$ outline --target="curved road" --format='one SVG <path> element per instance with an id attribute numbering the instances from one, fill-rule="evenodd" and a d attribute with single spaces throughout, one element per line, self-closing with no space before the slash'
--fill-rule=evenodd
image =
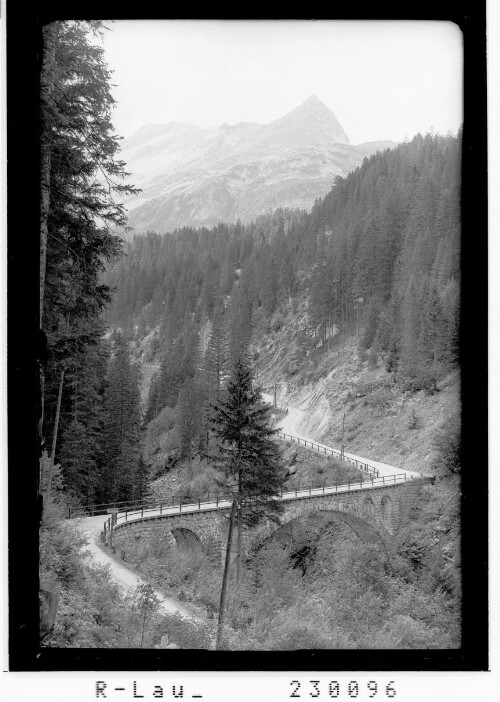
<path id="1" fill-rule="evenodd" d="M 81 518 L 72 520 L 88 539 L 88 546 L 83 548 L 88 551 L 93 562 L 97 564 L 108 565 L 113 579 L 127 591 L 134 589 L 139 585 L 148 582 L 124 564 L 121 564 L 110 555 L 108 549 L 104 550 L 100 545 L 100 535 L 105 519 L 103 515 Z M 180 613 L 183 617 L 200 622 L 206 621 L 196 616 L 181 603 L 173 598 L 167 597 L 155 588 L 155 593 L 160 601 L 160 607 L 164 614 Z"/>
<path id="2" fill-rule="evenodd" d="M 310 441 L 315 443 L 322 448 L 337 450 L 333 447 L 318 442 L 315 438 L 305 434 L 300 431 L 300 427 L 305 416 L 305 412 L 295 407 L 287 405 L 288 414 L 281 419 L 278 424 L 282 432 L 292 435 L 300 439 Z M 345 452 L 345 456 L 368 464 L 375 467 L 378 471 L 380 476 L 391 476 L 396 473 L 401 474 L 405 474 L 409 478 L 415 478 L 422 477 L 420 473 L 399 468 L 354 454 Z M 268 404 L 273 404 L 273 395 L 262 393 L 263 398 Z"/>

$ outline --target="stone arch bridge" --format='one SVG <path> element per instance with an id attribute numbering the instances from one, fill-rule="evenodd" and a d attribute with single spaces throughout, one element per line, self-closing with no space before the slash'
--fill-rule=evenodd
<path id="1" fill-rule="evenodd" d="M 282 499 L 285 508 L 278 525 L 268 520 L 252 528 L 243 527 L 242 540 L 244 555 L 248 554 L 251 549 L 272 536 L 279 528 L 308 513 L 317 512 L 327 513 L 334 519 L 343 521 L 365 542 L 381 542 L 390 547 L 391 538 L 409 523 L 411 510 L 420 486 L 434 480 L 426 477 L 409 480 L 403 475 L 376 479 L 361 483 L 320 488 L 308 491 L 284 493 Z M 200 550 L 215 558 L 225 553 L 231 503 L 225 502 L 202 503 L 165 508 L 154 508 L 144 511 L 117 514 L 114 519 L 113 534 L 105 527 L 102 539 L 109 544 L 111 536 L 113 548 L 120 552 L 120 544 L 130 537 L 138 539 L 156 535 L 165 541 L 173 550 L 190 551 Z"/>

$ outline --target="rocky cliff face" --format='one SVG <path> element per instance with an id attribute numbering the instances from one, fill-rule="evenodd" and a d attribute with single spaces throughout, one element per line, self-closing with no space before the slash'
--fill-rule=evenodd
<path id="1" fill-rule="evenodd" d="M 247 123 L 206 128 L 173 122 L 165 125 L 147 125 L 123 143 L 121 155 L 132 175 L 131 180 L 143 193 L 128 200 L 129 224 L 138 231 L 153 230 L 164 232 L 183 226 L 213 226 L 222 221 L 249 221 L 261 214 L 279 207 L 310 208 L 316 198 L 325 195 L 332 186 L 335 176 L 343 176 L 358 166 L 363 159 L 376 151 L 394 146 L 393 142 L 374 142 L 353 146 L 332 111 L 313 95 L 285 116 L 266 125 Z"/>

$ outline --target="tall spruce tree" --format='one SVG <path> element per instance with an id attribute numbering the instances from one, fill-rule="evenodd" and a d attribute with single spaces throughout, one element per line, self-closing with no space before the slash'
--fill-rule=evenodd
<path id="1" fill-rule="evenodd" d="M 216 403 L 220 396 L 223 386 L 227 383 L 229 366 L 229 353 L 227 333 L 224 321 L 223 310 L 219 304 L 215 310 L 211 322 L 211 326 L 206 351 L 203 360 L 203 369 L 206 377 L 210 402 Z"/>
<path id="2" fill-rule="evenodd" d="M 277 442 L 272 439 L 276 430 L 271 429 L 269 421 L 269 408 L 262 405 L 259 391 L 252 388 L 252 376 L 247 362 L 241 356 L 237 361 L 227 388 L 227 398 L 220 401 L 214 409 L 212 429 L 216 442 L 215 465 L 222 471 L 224 487 L 231 494 L 232 504 L 228 540 L 228 552 L 230 551 L 235 518 L 238 524 L 237 580 L 239 580 L 241 557 L 241 538 L 243 525 L 253 526 L 265 517 L 278 522 L 283 507 L 279 497 L 283 483 L 282 457 Z M 218 626 L 217 647 L 221 647 L 224 613 L 225 590 L 227 586 L 228 556 L 226 561 Z"/>
<path id="3" fill-rule="evenodd" d="M 104 456 L 105 462 L 103 480 L 107 500 L 113 501 L 134 499 L 140 497 L 141 490 L 140 439 L 140 427 L 141 423 L 140 408 L 139 380 L 137 368 L 131 363 L 126 339 L 123 334 L 117 332 L 114 336 L 114 352 L 109 364 L 105 402 Z"/>
<path id="4" fill-rule="evenodd" d="M 104 398 L 106 374 L 109 351 L 108 344 L 99 338 L 94 345 L 88 346 L 69 368 L 66 376 L 68 392 L 67 403 L 64 414 L 58 458 L 63 472 L 68 490 L 77 496 L 84 504 L 100 501 L 101 483 L 104 419 Z"/>
<path id="5" fill-rule="evenodd" d="M 136 190 L 123 182 L 125 175 L 124 164 L 116 158 L 120 139 L 115 135 L 111 121 L 112 97 L 110 91 L 110 73 L 104 61 L 104 49 L 98 44 L 105 27 L 98 21 L 62 21 L 46 26 L 43 31 L 44 49 L 40 77 L 40 180 L 41 184 L 40 215 L 40 328 L 47 341 L 47 361 L 40 366 L 41 393 L 40 442 L 52 436 L 52 463 L 58 444 L 58 423 L 64 424 L 64 397 L 67 393 L 67 373 L 88 342 L 88 324 L 97 319 L 110 297 L 109 287 L 102 284 L 100 277 L 106 262 L 118 256 L 121 250 L 121 239 L 110 230 L 125 225 L 126 215 L 118 199 Z M 50 493 L 50 475 L 47 484 Z"/>
<path id="6" fill-rule="evenodd" d="M 192 466 L 192 461 L 195 454 L 198 442 L 200 431 L 202 431 L 201 412 L 202 407 L 201 396 L 201 389 L 198 384 L 196 379 L 188 378 L 184 383 L 179 393 L 177 409 L 177 422 L 179 427 L 181 443 L 181 457 L 188 459 L 188 474 L 190 481 L 193 477 Z"/>

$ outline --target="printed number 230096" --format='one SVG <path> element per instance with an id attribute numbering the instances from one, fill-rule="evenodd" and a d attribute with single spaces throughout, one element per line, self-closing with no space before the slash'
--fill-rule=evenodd
<path id="1" fill-rule="evenodd" d="M 396 695 L 396 690 L 394 686 L 394 681 L 390 681 L 386 684 L 381 684 L 374 680 L 363 682 L 352 680 L 347 683 L 333 680 L 327 684 L 326 681 L 311 680 L 304 682 L 293 680 L 290 684 L 293 689 L 290 695 L 291 698 L 297 698 L 306 697 L 317 698 L 322 695 L 331 698 L 373 698 L 378 695 L 393 699 Z"/>

